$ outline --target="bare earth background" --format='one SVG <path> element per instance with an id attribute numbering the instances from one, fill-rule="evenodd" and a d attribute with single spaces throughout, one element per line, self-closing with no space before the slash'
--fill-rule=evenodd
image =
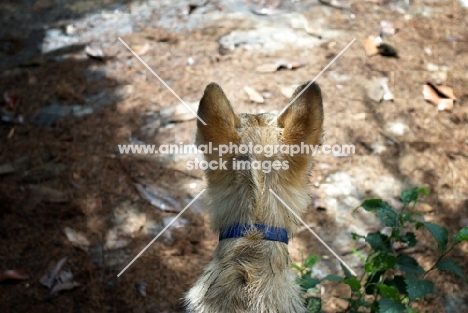
<path id="1" fill-rule="evenodd" d="M 210 233 L 201 198 L 118 279 L 117 275 L 205 185 L 201 170 L 188 171 L 185 164 L 199 155 L 121 155 L 116 145 L 132 143 L 163 144 L 193 143 L 196 121 L 170 92 L 117 40 L 121 36 L 183 100 L 196 107 L 206 85 L 212 81 L 221 85 L 237 112 L 251 113 L 280 111 L 288 101 L 287 95 L 297 85 L 313 78 L 355 37 L 354 44 L 317 80 L 324 96 L 326 144 L 355 144 L 357 153 L 343 156 L 319 155 L 310 177 L 311 204 L 304 219 L 357 271 L 362 273 L 362 263 L 351 252 L 353 247 L 366 254 L 365 244 L 351 240 L 350 232 L 363 234 L 381 227 L 372 216 L 359 212 L 352 216 L 350 212 L 368 197 L 382 197 L 398 207 L 402 189 L 423 185 L 432 191 L 417 208 L 425 213 L 425 219 L 446 226 L 451 234 L 468 225 L 468 13 L 466 1 L 325 1 L 307 0 L 249 1 L 245 0 L 168 1 L 0 0 L 0 91 L 5 99 L 0 105 L 0 269 L 16 269 L 28 272 L 29 279 L 0 282 L 0 312 L 182 312 L 180 300 L 211 257 L 218 240 Z M 468 289 L 458 277 L 436 272 L 429 274 L 444 297 L 433 297 L 414 306 L 422 312 L 468 312 Z M 306 229 L 301 231 L 289 246 L 294 263 L 301 261 L 301 250 L 322 256 L 314 274 L 318 277 L 340 272 L 339 265 Z M 376 55 L 368 58 L 364 51 L 364 38 L 378 35 L 381 21 L 391 21 L 398 32 L 383 39 L 397 50 L 399 58 Z M 69 258 L 63 266 L 80 286 L 53 295 L 39 280 L 63 257 Z M 441 111 L 423 99 L 422 90 L 425 81 L 451 86 L 457 99 L 452 111 Z M 412 253 L 427 270 L 438 257 L 436 244 L 424 230 L 419 233 L 420 246 Z M 342 303 L 335 298 L 347 292 L 331 284 L 324 284 L 324 311 L 336 313 Z M 379 79 L 386 76 L 395 101 L 378 101 Z M 450 254 L 468 272 L 466 243 Z M 261 72 L 277 60 L 298 68 Z M 257 104 L 245 90 L 245 86 L 255 89 L 265 101 Z M 137 188 L 148 190 L 155 206 L 143 198 Z M 274 14 L 260 16 L 262 5 Z"/>

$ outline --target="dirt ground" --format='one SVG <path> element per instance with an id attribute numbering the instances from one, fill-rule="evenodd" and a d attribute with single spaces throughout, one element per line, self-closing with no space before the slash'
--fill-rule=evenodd
<path id="1" fill-rule="evenodd" d="M 210 259 L 218 240 L 210 231 L 201 200 L 184 213 L 182 223 L 154 242 L 119 278 L 117 274 L 149 243 L 175 213 L 155 208 L 139 194 L 135 184 L 156 185 L 165 202 L 184 208 L 204 186 L 202 170 L 187 171 L 184 160 L 148 155 L 120 155 L 117 145 L 133 143 L 160 144 L 193 142 L 196 122 L 192 117 L 176 121 L 170 109 L 180 105 L 177 99 L 117 38 L 129 44 L 154 71 L 186 102 L 196 103 L 210 81 L 221 85 L 237 112 L 255 113 L 281 110 L 288 101 L 281 89 L 313 79 L 353 38 L 357 39 L 318 80 L 324 99 L 326 143 L 354 144 L 357 152 L 346 156 L 318 155 L 310 179 L 311 205 L 304 219 L 360 272 L 359 260 L 348 252 L 360 244 L 335 235 L 342 229 L 357 227 L 364 232 L 379 226 L 372 220 L 341 219 L 340 212 L 351 213 L 354 204 L 370 197 L 382 197 L 395 202 L 402 189 L 425 185 L 432 193 L 424 199 L 425 219 L 448 227 L 450 235 L 468 223 L 468 12 L 459 1 L 411 1 L 406 9 L 400 2 L 356 1 L 323 3 L 311 0 L 263 2 L 279 11 L 279 15 L 257 15 L 250 10 L 263 4 L 258 1 L 57 1 L 22 1 L 0 1 L 3 29 L 0 33 L 0 91 L 4 96 L 0 126 L 0 269 L 19 269 L 29 273 L 29 279 L 0 282 L 0 312 L 182 312 L 181 299 Z M 468 307 L 468 286 L 459 278 L 442 272 L 429 274 L 444 297 L 434 296 L 415 305 L 420 312 L 465 312 Z M 300 261 L 299 249 L 320 255 L 325 261 L 321 268 L 328 273 L 338 273 L 338 264 L 308 231 L 301 231 L 289 248 L 294 262 Z M 40 283 L 41 277 L 63 257 L 68 257 L 63 269 L 70 269 L 80 286 L 54 295 Z M 399 57 L 365 56 L 364 38 L 378 36 L 380 21 L 392 21 L 398 32 L 383 39 L 396 49 Z M 457 99 L 451 111 L 439 111 L 421 95 L 426 81 L 451 86 Z M 427 270 L 438 257 L 437 246 L 427 233 L 419 233 L 420 246 L 411 253 Z M 387 77 L 394 101 L 374 101 L 369 92 L 380 77 Z M 256 68 L 281 58 L 307 63 L 303 67 L 260 73 Z M 450 255 L 468 274 L 468 244 L 458 246 Z M 350 184 L 359 191 L 349 204 L 343 194 L 341 177 L 351 177 Z M 275 45 L 250 41 L 248 32 L 279 38 Z M 252 87 L 264 96 L 264 104 L 250 101 L 244 86 Z M 324 301 L 324 310 L 335 312 L 332 286 Z M 308 34 L 301 23 L 305 20 L 322 35 Z M 86 45 L 102 51 L 102 55 L 85 50 Z M 123 33 L 128 17 L 134 27 Z M 331 188 L 336 188 L 340 198 L 331 197 Z M 35 49 L 41 46 L 51 48 L 46 52 Z"/>

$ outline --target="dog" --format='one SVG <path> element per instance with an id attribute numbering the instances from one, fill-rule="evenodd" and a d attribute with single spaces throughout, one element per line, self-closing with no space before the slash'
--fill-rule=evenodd
<path id="1" fill-rule="evenodd" d="M 201 276 L 185 296 L 184 302 L 187 313 L 307 313 L 300 289 L 295 282 L 295 275 L 291 269 L 287 243 L 295 232 L 300 222 L 296 216 L 272 193 L 270 189 L 299 216 L 305 212 L 309 198 L 307 193 L 308 175 L 312 162 L 311 153 L 300 153 L 293 155 L 276 151 L 274 155 L 254 151 L 242 152 L 232 149 L 220 157 L 218 152 L 223 146 L 230 145 L 238 146 L 251 144 L 263 146 L 286 145 L 320 145 L 322 141 L 323 113 L 322 99 L 320 87 L 314 82 L 308 88 L 306 83 L 298 87 L 291 99 L 292 103 L 277 118 L 271 113 L 255 114 L 236 114 L 222 89 L 214 82 L 206 87 L 198 109 L 198 115 L 205 123 L 197 121 L 196 145 L 212 145 L 212 151 L 203 151 L 206 162 L 226 162 L 226 168 L 209 168 L 205 170 L 207 181 L 206 201 L 212 229 L 221 236 L 213 259 L 204 270 Z M 239 161 L 261 164 L 276 164 L 271 171 L 252 166 L 236 167 Z"/>

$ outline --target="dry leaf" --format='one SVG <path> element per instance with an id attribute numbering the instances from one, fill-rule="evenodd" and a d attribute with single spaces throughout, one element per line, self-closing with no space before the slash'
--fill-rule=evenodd
<path id="1" fill-rule="evenodd" d="M 319 27 L 310 27 L 306 25 L 304 28 L 304 29 L 308 34 L 319 38 L 320 40 L 322 37 L 322 29 Z"/>
<path id="2" fill-rule="evenodd" d="M 453 108 L 453 102 L 457 99 L 453 93 L 453 89 L 447 86 L 438 86 L 429 82 L 427 82 L 423 87 L 423 98 L 427 101 L 437 106 L 439 111 L 451 111 Z"/>
<path id="3" fill-rule="evenodd" d="M 0 273 L 0 282 L 7 280 L 24 280 L 29 279 L 29 275 L 23 270 L 15 269 L 11 270 L 1 270 Z"/>
<path id="4" fill-rule="evenodd" d="M 278 70 L 279 66 L 278 64 L 272 63 L 268 63 L 256 67 L 255 70 L 256 71 L 262 73 L 268 73 L 275 72 Z"/>
<path id="5" fill-rule="evenodd" d="M 66 262 L 68 258 L 64 257 L 65 258 L 60 259 L 50 272 L 43 275 L 40 279 L 40 283 L 45 286 L 49 289 L 52 287 L 58 274 L 61 270 L 63 266 Z"/>
<path id="6" fill-rule="evenodd" d="M 352 3 L 339 0 L 319 0 L 320 3 L 333 7 L 341 9 L 349 9 L 351 8 L 351 4 Z"/>
<path id="7" fill-rule="evenodd" d="M 389 21 L 381 21 L 380 26 L 380 36 L 382 37 L 386 35 L 393 35 L 396 33 L 397 29 L 395 28 L 393 23 Z"/>
<path id="8" fill-rule="evenodd" d="M 263 96 L 254 89 L 248 86 L 244 86 L 244 90 L 247 94 L 250 100 L 257 103 L 264 103 L 264 99 Z"/>
<path id="9" fill-rule="evenodd" d="M 364 47 L 366 55 L 367 56 L 373 56 L 379 53 L 378 45 L 372 36 L 371 37 L 364 39 Z"/>
<path id="10" fill-rule="evenodd" d="M 394 96 L 390 89 L 388 85 L 388 78 L 386 77 L 384 77 L 380 79 L 380 85 L 382 88 L 383 92 L 382 99 L 384 100 L 388 100 L 392 101 L 394 100 Z"/>
<path id="11" fill-rule="evenodd" d="M 86 54 L 90 57 L 98 60 L 102 60 L 104 56 L 103 50 L 97 47 L 94 47 L 86 46 L 85 50 Z"/>
<path id="12" fill-rule="evenodd" d="M 173 212 L 177 213 L 182 210 L 180 203 L 168 195 L 167 191 L 159 187 L 154 185 L 144 184 L 134 184 L 139 192 L 141 197 L 149 202 L 153 206 L 163 211 L 169 212 Z"/>
<path id="13" fill-rule="evenodd" d="M 260 15 L 272 16 L 270 15 L 277 15 L 282 13 L 282 11 L 274 8 L 264 7 L 262 8 L 258 9 L 254 9 L 250 10 L 255 14 Z"/>
<path id="14" fill-rule="evenodd" d="M 42 201 L 52 203 L 61 203 L 68 202 L 69 200 L 66 194 L 60 191 L 47 187 L 40 185 L 29 185 L 28 188 L 32 193 Z"/>
<path id="15" fill-rule="evenodd" d="M 79 232 L 74 230 L 70 227 L 66 227 L 65 226 L 64 231 L 68 240 L 72 243 L 72 245 L 83 250 L 87 253 L 90 243 L 86 237 L 86 236 Z"/>
<path id="16" fill-rule="evenodd" d="M 81 284 L 75 281 L 71 282 L 63 283 L 57 283 L 50 292 L 50 294 L 55 294 L 61 291 L 66 290 L 70 290 L 81 285 Z"/>
<path id="17" fill-rule="evenodd" d="M 150 45 L 146 42 L 143 44 L 134 44 L 130 45 L 131 48 L 134 52 L 140 56 L 143 55 L 149 51 L 150 47 Z"/>
<path id="18" fill-rule="evenodd" d="M 17 108 L 20 102 L 20 99 L 16 95 L 11 92 L 4 92 L 3 97 L 5 103 L 8 108 L 14 111 L 16 111 Z"/>
<path id="19" fill-rule="evenodd" d="M 438 92 L 442 94 L 446 97 L 453 100 L 457 100 L 457 98 L 455 96 L 452 88 L 444 85 L 439 85 L 431 84 Z"/>
<path id="20" fill-rule="evenodd" d="M 276 60 L 275 64 L 276 63 L 278 67 L 278 69 L 282 69 L 283 68 L 293 70 L 304 66 L 308 63 L 295 60 L 291 60 L 282 58 L 277 60 Z"/>
<path id="21" fill-rule="evenodd" d="M 147 284 L 142 282 L 138 282 L 140 283 L 136 283 L 135 286 L 139 294 L 143 296 L 144 297 L 146 297 L 147 293 L 146 295 L 146 290 Z"/>
<path id="22" fill-rule="evenodd" d="M 437 106 L 439 111 L 445 111 L 443 110 L 450 111 L 453 109 L 453 100 L 451 99 L 439 99 L 439 102 Z"/>

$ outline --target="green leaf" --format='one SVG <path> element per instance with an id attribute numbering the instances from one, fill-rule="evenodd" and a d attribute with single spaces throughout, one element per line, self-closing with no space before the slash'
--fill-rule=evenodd
<path id="1" fill-rule="evenodd" d="M 418 313 L 420 312 L 410 307 L 407 307 L 405 313 Z"/>
<path id="2" fill-rule="evenodd" d="M 348 278 L 343 280 L 344 283 L 350 286 L 352 291 L 359 291 L 361 287 L 361 283 L 355 278 Z"/>
<path id="3" fill-rule="evenodd" d="M 381 298 L 379 302 L 379 312 L 382 313 L 400 313 L 404 311 L 405 310 L 405 306 L 403 304 L 396 302 L 392 299 L 388 298 Z"/>
<path id="4" fill-rule="evenodd" d="M 406 284 L 409 298 L 410 302 L 416 299 L 421 299 L 425 297 L 426 295 L 434 292 L 434 285 L 432 281 L 421 279 L 416 278 L 413 274 L 409 274 L 405 279 Z"/>
<path id="5" fill-rule="evenodd" d="M 339 276 L 330 274 L 328 275 L 321 280 L 324 281 L 336 281 L 340 282 L 343 281 L 343 278 Z"/>
<path id="6" fill-rule="evenodd" d="M 405 243 L 408 243 L 408 247 L 412 247 L 416 246 L 417 242 L 415 234 L 412 232 L 407 232 L 405 235 L 400 237 L 400 240 Z"/>
<path id="7" fill-rule="evenodd" d="M 367 199 L 361 205 L 366 211 L 375 212 L 380 221 L 386 226 L 393 227 L 397 226 L 397 214 L 388 203 L 380 199 Z"/>
<path id="8" fill-rule="evenodd" d="M 403 295 L 407 295 L 406 283 L 405 282 L 405 277 L 400 275 L 395 275 L 393 279 L 390 279 L 388 278 L 384 280 L 384 284 L 395 287 L 399 293 Z"/>
<path id="9" fill-rule="evenodd" d="M 458 233 L 454 235 L 454 239 L 456 245 L 457 244 L 463 241 L 468 241 L 468 227 L 464 227 L 466 228 L 461 229 Z"/>
<path id="10" fill-rule="evenodd" d="M 317 264 L 319 260 L 319 256 L 317 255 L 309 255 L 304 262 L 304 267 L 308 268 L 312 268 L 315 264 Z"/>
<path id="11" fill-rule="evenodd" d="M 377 287 L 379 287 L 381 296 L 386 298 L 390 298 L 396 301 L 399 301 L 400 297 L 400 293 L 398 291 L 394 286 L 390 286 L 385 284 L 377 284 Z"/>
<path id="12" fill-rule="evenodd" d="M 386 271 L 381 271 L 371 274 L 365 283 L 365 293 L 369 295 L 374 294 L 375 286 L 375 284 L 379 282 L 381 277 L 385 272 Z"/>
<path id="13" fill-rule="evenodd" d="M 321 298 L 310 297 L 312 298 L 306 298 L 306 307 L 309 313 L 320 313 L 322 305 L 321 304 Z"/>
<path id="14" fill-rule="evenodd" d="M 413 258 L 407 255 L 402 254 L 397 257 L 397 259 L 396 268 L 400 270 L 404 271 L 408 273 L 420 274 L 424 273 L 424 269 L 420 267 L 417 261 Z"/>
<path id="15" fill-rule="evenodd" d="M 345 278 L 352 278 L 355 276 L 344 266 L 343 265 L 340 261 L 340 265 L 345 275 Z"/>
<path id="16" fill-rule="evenodd" d="M 391 269 L 393 269 L 396 263 L 397 259 L 392 255 L 382 252 L 374 252 L 373 254 L 369 255 L 364 266 L 365 272 L 370 273 L 383 270 L 384 271 Z"/>
<path id="17" fill-rule="evenodd" d="M 425 195 L 429 195 L 429 190 L 425 188 L 421 187 L 416 187 L 410 190 L 406 190 L 402 192 L 400 197 L 403 202 L 408 203 L 409 203 L 413 201 L 417 201 L 419 196 L 419 193 L 424 193 Z"/>
<path id="18" fill-rule="evenodd" d="M 365 236 L 357 234 L 357 233 L 352 232 L 351 235 L 352 233 L 352 238 L 353 240 L 357 240 L 363 238 L 365 238 Z"/>
<path id="19" fill-rule="evenodd" d="M 438 249 L 443 252 L 446 248 L 448 241 L 448 234 L 447 229 L 439 225 L 428 222 L 423 222 L 424 225 L 428 230 L 437 242 L 438 244 Z"/>
<path id="20" fill-rule="evenodd" d="M 382 251 L 386 252 L 390 251 L 390 242 L 389 237 L 385 235 L 378 232 L 373 232 L 375 233 L 370 233 L 366 236 L 365 241 L 369 243 L 373 250 L 378 251 Z"/>
<path id="21" fill-rule="evenodd" d="M 320 281 L 319 279 L 310 277 L 310 272 L 309 275 L 306 274 L 302 276 L 302 277 L 299 281 L 300 286 L 305 290 L 307 290 L 311 288 L 314 288 Z"/>
<path id="22" fill-rule="evenodd" d="M 291 263 L 291 267 L 292 267 L 300 272 L 304 271 L 303 270 L 303 268 L 298 265 L 294 263 Z"/>
<path id="23" fill-rule="evenodd" d="M 466 281 L 467 281 L 467 278 L 460 266 L 455 263 L 452 259 L 443 259 L 438 261 L 437 264 L 437 268 L 440 270 L 448 271 L 460 277 Z"/>

